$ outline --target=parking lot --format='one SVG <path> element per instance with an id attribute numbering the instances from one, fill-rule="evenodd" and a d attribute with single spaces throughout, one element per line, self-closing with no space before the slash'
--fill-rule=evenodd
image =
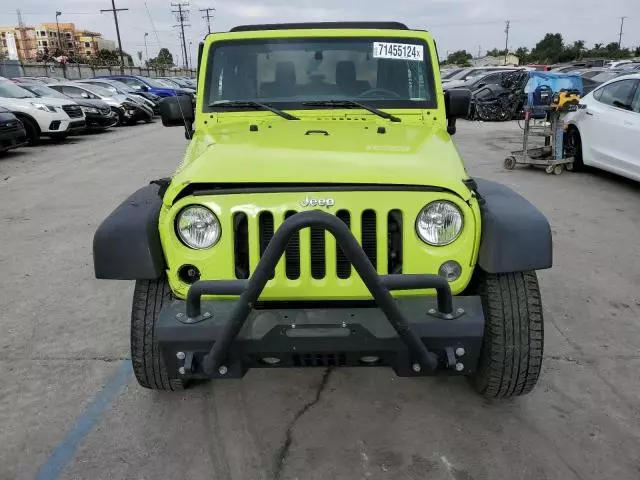
<path id="1" fill-rule="evenodd" d="M 133 379 L 129 359 L 129 316 L 133 283 L 94 280 L 91 245 L 93 233 L 104 217 L 131 192 L 156 178 L 170 175 L 184 153 L 185 143 L 181 129 L 164 129 L 158 122 L 72 138 L 65 143 L 19 149 L 0 159 L 0 270 L 3 276 L 0 297 L 0 479 L 135 479 L 458 479 L 640 479 L 640 274 L 640 185 L 608 174 L 594 172 L 547 175 L 541 170 L 521 168 L 506 172 L 501 166 L 505 153 L 515 147 L 521 135 L 517 123 L 460 122 L 455 140 L 472 175 L 503 182 L 535 204 L 550 220 L 554 237 L 554 269 L 539 272 L 545 315 L 545 361 L 539 385 L 530 396 L 499 402 L 484 401 L 459 378 L 399 379 L 388 369 L 335 369 L 251 370 L 243 380 L 202 384 L 181 394 L 143 390 Z"/>

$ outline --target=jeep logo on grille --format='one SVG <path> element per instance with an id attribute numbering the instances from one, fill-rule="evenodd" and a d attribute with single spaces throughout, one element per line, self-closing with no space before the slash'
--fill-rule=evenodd
<path id="1" fill-rule="evenodd" d="M 307 197 L 299 203 L 303 207 L 323 207 L 330 208 L 334 206 L 335 202 L 333 198 L 311 198 L 307 196 Z"/>

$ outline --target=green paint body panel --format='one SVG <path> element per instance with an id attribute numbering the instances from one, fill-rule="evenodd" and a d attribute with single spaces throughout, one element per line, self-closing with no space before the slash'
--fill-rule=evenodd
<path id="1" fill-rule="evenodd" d="M 303 192 L 227 193 L 217 195 L 185 196 L 180 193 L 191 184 L 257 184 L 284 183 L 302 187 L 306 184 L 359 184 L 388 186 L 385 191 L 314 191 L 309 196 L 335 199 L 335 206 L 326 211 L 348 210 L 351 214 L 353 235 L 360 241 L 360 213 L 371 208 L 378 216 L 377 244 L 380 274 L 386 274 L 386 214 L 392 208 L 403 212 L 403 273 L 436 273 L 445 260 L 456 260 L 463 268 L 463 275 L 450 285 L 454 294 L 460 294 L 469 282 L 476 263 L 481 233 L 480 213 L 477 200 L 464 182 L 469 178 L 459 154 L 447 131 L 443 94 L 433 39 L 429 33 L 420 31 L 323 29 L 237 32 L 208 35 L 204 46 L 202 65 L 206 64 L 211 47 L 215 42 L 256 38 L 343 37 L 402 37 L 423 39 L 429 48 L 436 89 L 437 107 L 432 109 L 384 109 L 401 118 L 403 122 L 393 123 L 361 109 L 286 110 L 301 120 L 289 121 L 270 112 L 256 111 L 204 113 L 201 87 L 196 104 L 195 133 L 164 197 L 159 226 L 170 285 L 177 297 L 184 298 L 189 286 L 177 278 L 177 269 L 183 264 L 193 264 L 201 270 L 201 279 L 235 279 L 232 216 L 239 211 L 245 213 L 249 221 L 249 257 L 252 270 L 259 259 L 256 227 L 258 214 L 265 210 L 273 213 L 276 227 L 283 221 L 286 211 L 303 211 L 300 203 L 308 194 Z M 371 296 L 355 273 L 348 279 L 336 278 L 336 242 L 326 233 L 326 275 L 324 279 L 313 279 L 310 272 L 310 231 L 306 228 L 300 235 L 300 279 L 286 279 L 283 259 L 278 265 L 274 279 L 269 282 L 261 297 L 266 300 L 367 299 Z M 463 212 L 464 226 L 459 238 L 450 245 L 438 247 L 428 246 L 418 238 L 414 225 L 419 212 L 427 203 L 439 199 L 453 201 Z M 182 208 L 193 203 L 205 205 L 218 215 L 222 228 L 221 240 L 213 247 L 205 250 L 193 250 L 183 245 L 175 234 L 175 218 Z M 398 296 L 435 294 L 422 291 L 393 292 Z M 201 68 L 198 85 L 204 85 L 206 72 Z M 408 190 L 406 186 L 430 187 L 422 191 Z M 324 130 L 329 134 L 306 134 L 311 130 Z M 258 125 L 258 131 L 250 131 L 250 125 Z M 377 133 L 382 125 L 387 133 Z"/>

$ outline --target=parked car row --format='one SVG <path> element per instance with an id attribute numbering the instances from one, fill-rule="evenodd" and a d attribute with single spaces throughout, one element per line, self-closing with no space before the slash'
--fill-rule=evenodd
<path id="1" fill-rule="evenodd" d="M 0 77 L 0 153 L 28 143 L 35 144 L 43 137 L 48 137 L 56 141 L 61 141 L 78 132 L 102 130 L 116 126 L 131 125 L 141 121 L 150 123 L 159 112 L 159 103 L 162 98 L 179 95 L 188 95 L 195 99 L 195 84 L 181 78 L 175 79 L 155 79 L 131 75 L 116 75 L 74 81 L 44 77 L 21 77 L 9 79 Z"/>
<path id="2" fill-rule="evenodd" d="M 574 169 L 579 170 L 585 166 L 590 166 L 609 171 L 635 180 L 640 181 L 640 111 L 640 73 L 631 73 L 625 76 L 615 77 L 581 98 L 578 110 L 567 115 L 566 122 L 568 129 L 565 138 L 568 148 L 575 159 Z"/>

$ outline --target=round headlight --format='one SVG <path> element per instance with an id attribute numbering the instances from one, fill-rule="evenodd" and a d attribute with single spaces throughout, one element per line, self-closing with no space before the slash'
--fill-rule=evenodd
<path id="1" fill-rule="evenodd" d="M 442 246 L 452 243 L 459 235 L 462 229 L 463 221 L 462 214 L 459 208 L 453 203 L 446 201 L 436 201 L 429 204 L 421 210 L 416 221 L 416 231 L 418 235 L 425 243 L 436 246 Z"/>
<path id="2" fill-rule="evenodd" d="M 177 233 L 184 244 L 193 249 L 203 249 L 208 248 L 216 244 L 220 237 L 221 231 L 220 223 L 215 215 L 212 211 L 205 207 L 197 205 L 193 205 L 183 209 L 177 217 L 176 226 Z"/>

